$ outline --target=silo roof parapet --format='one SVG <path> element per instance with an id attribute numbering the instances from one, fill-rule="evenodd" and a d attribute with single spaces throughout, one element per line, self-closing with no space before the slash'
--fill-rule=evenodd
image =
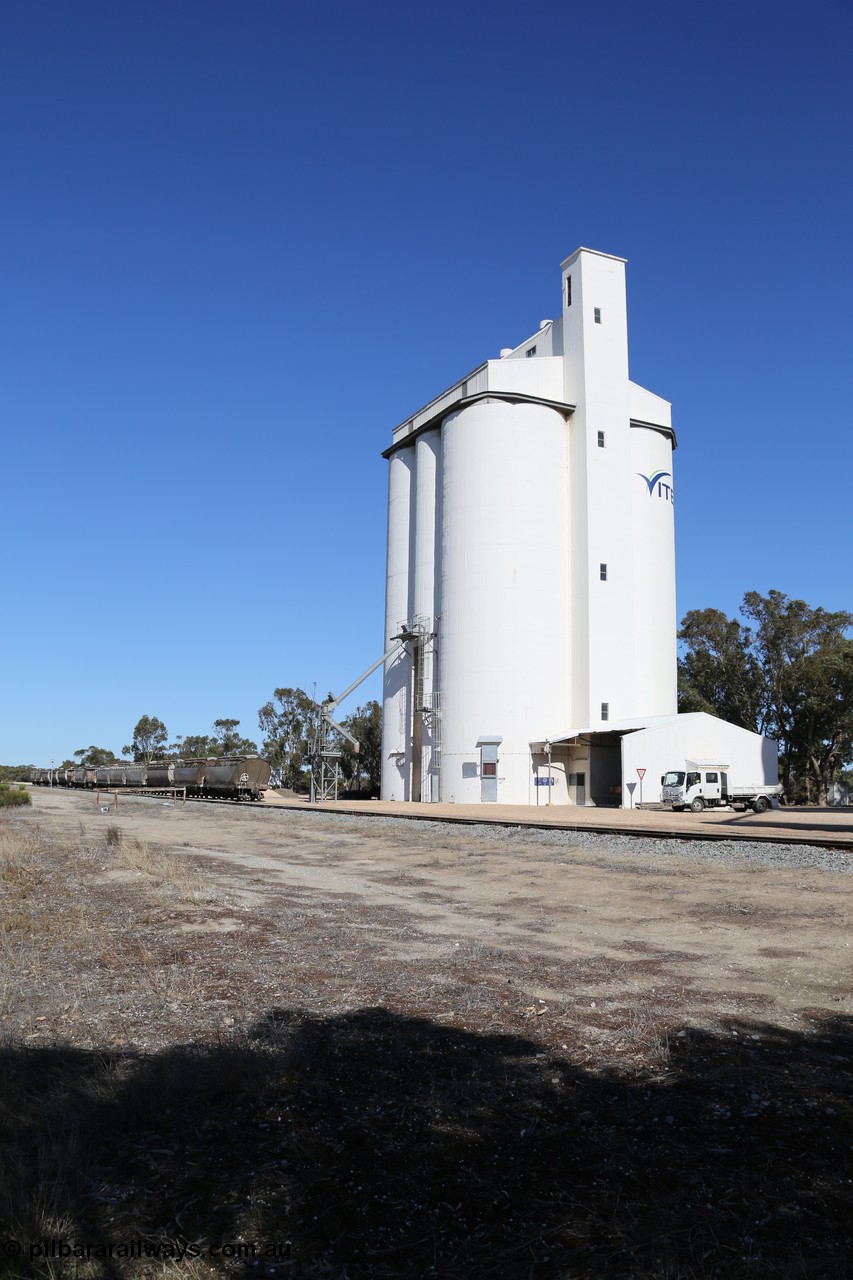
<path id="1" fill-rule="evenodd" d="M 441 398 L 432 404 L 395 429 L 395 439 L 391 446 L 382 452 L 383 458 L 390 458 L 396 451 L 413 443 L 416 438 L 425 432 L 439 427 L 444 418 L 451 413 L 475 403 L 491 400 L 522 404 L 535 404 L 555 409 L 569 417 L 575 412 L 576 405 L 519 392 L 503 391 L 492 389 L 478 392 L 471 395 L 461 395 L 454 399 Z M 421 414 L 434 407 L 433 415 L 422 418 Z M 405 434 L 397 435 L 403 427 L 409 427 Z"/>
<path id="2" fill-rule="evenodd" d="M 615 255 L 581 246 L 565 259 L 561 264 L 561 270 L 563 270 L 577 258 L 581 253 L 585 253 L 612 260 L 623 264 L 627 264 L 628 259 Z"/>

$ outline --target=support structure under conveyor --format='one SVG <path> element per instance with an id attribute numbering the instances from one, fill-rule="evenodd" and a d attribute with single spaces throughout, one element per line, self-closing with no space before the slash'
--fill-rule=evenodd
<path id="1" fill-rule="evenodd" d="M 337 800 L 340 775 L 339 763 L 341 755 L 335 744 L 335 735 L 340 735 L 352 744 L 356 753 L 360 751 L 360 743 L 347 729 L 333 718 L 340 704 L 380 667 L 395 657 L 407 643 L 418 639 L 417 633 L 403 625 L 400 629 L 400 633 L 392 638 L 390 647 L 338 696 L 327 698 L 319 707 L 319 723 L 310 759 L 311 775 L 311 785 L 310 798 L 312 803 Z"/>

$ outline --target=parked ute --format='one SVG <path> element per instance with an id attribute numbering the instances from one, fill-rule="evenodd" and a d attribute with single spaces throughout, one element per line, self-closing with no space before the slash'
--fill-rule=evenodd
<path id="1" fill-rule="evenodd" d="M 731 782 L 725 767 L 673 770 L 661 777 L 663 804 L 670 804 L 674 811 L 682 811 L 687 808 L 696 813 L 700 813 L 707 807 L 721 807 L 728 806 L 742 810 L 751 807 L 756 814 L 766 812 L 774 799 L 778 801 L 782 797 L 783 789 L 780 784 L 757 784 L 739 785 Z"/>

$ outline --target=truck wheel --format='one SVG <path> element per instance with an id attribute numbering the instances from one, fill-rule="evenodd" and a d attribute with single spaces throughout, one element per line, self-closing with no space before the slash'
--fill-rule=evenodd
<path id="1" fill-rule="evenodd" d="M 757 797 L 753 804 L 753 810 L 757 815 L 765 812 L 770 808 L 768 800 L 764 797 Z"/>
<path id="2" fill-rule="evenodd" d="M 705 807 L 705 801 L 700 797 L 695 797 L 690 805 L 690 808 L 693 813 L 701 813 Z"/>

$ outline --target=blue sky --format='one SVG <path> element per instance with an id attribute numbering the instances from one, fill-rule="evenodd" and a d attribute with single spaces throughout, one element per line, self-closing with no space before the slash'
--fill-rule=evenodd
<path id="1" fill-rule="evenodd" d="M 853 5 L 847 0 L 574 5 L 329 3 L 316 6 L 260 0 L 153 0 L 146 4 L 37 0 L 0 9 L 0 162 L 3 180 L 0 410 L 3 432 L 2 532 L 6 563 L 0 670 L 0 761 L 46 763 L 93 743 L 119 751 L 143 713 L 165 720 L 171 735 L 207 732 L 216 717 L 239 717 L 248 736 L 258 737 L 256 711 L 278 684 L 339 691 L 382 652 L 386 467 L 391 428 L 461 375 L 559 313 L 559 262 L 581 244 L 627 257 L 631 377 L 674 403 L 678 612 L 712 605 L 734 615 L 745 591 L 777 589 L 828 608 L 850 607 L 851 382 Z M 343 709 L 379 692 L 376 676 Z"/>

